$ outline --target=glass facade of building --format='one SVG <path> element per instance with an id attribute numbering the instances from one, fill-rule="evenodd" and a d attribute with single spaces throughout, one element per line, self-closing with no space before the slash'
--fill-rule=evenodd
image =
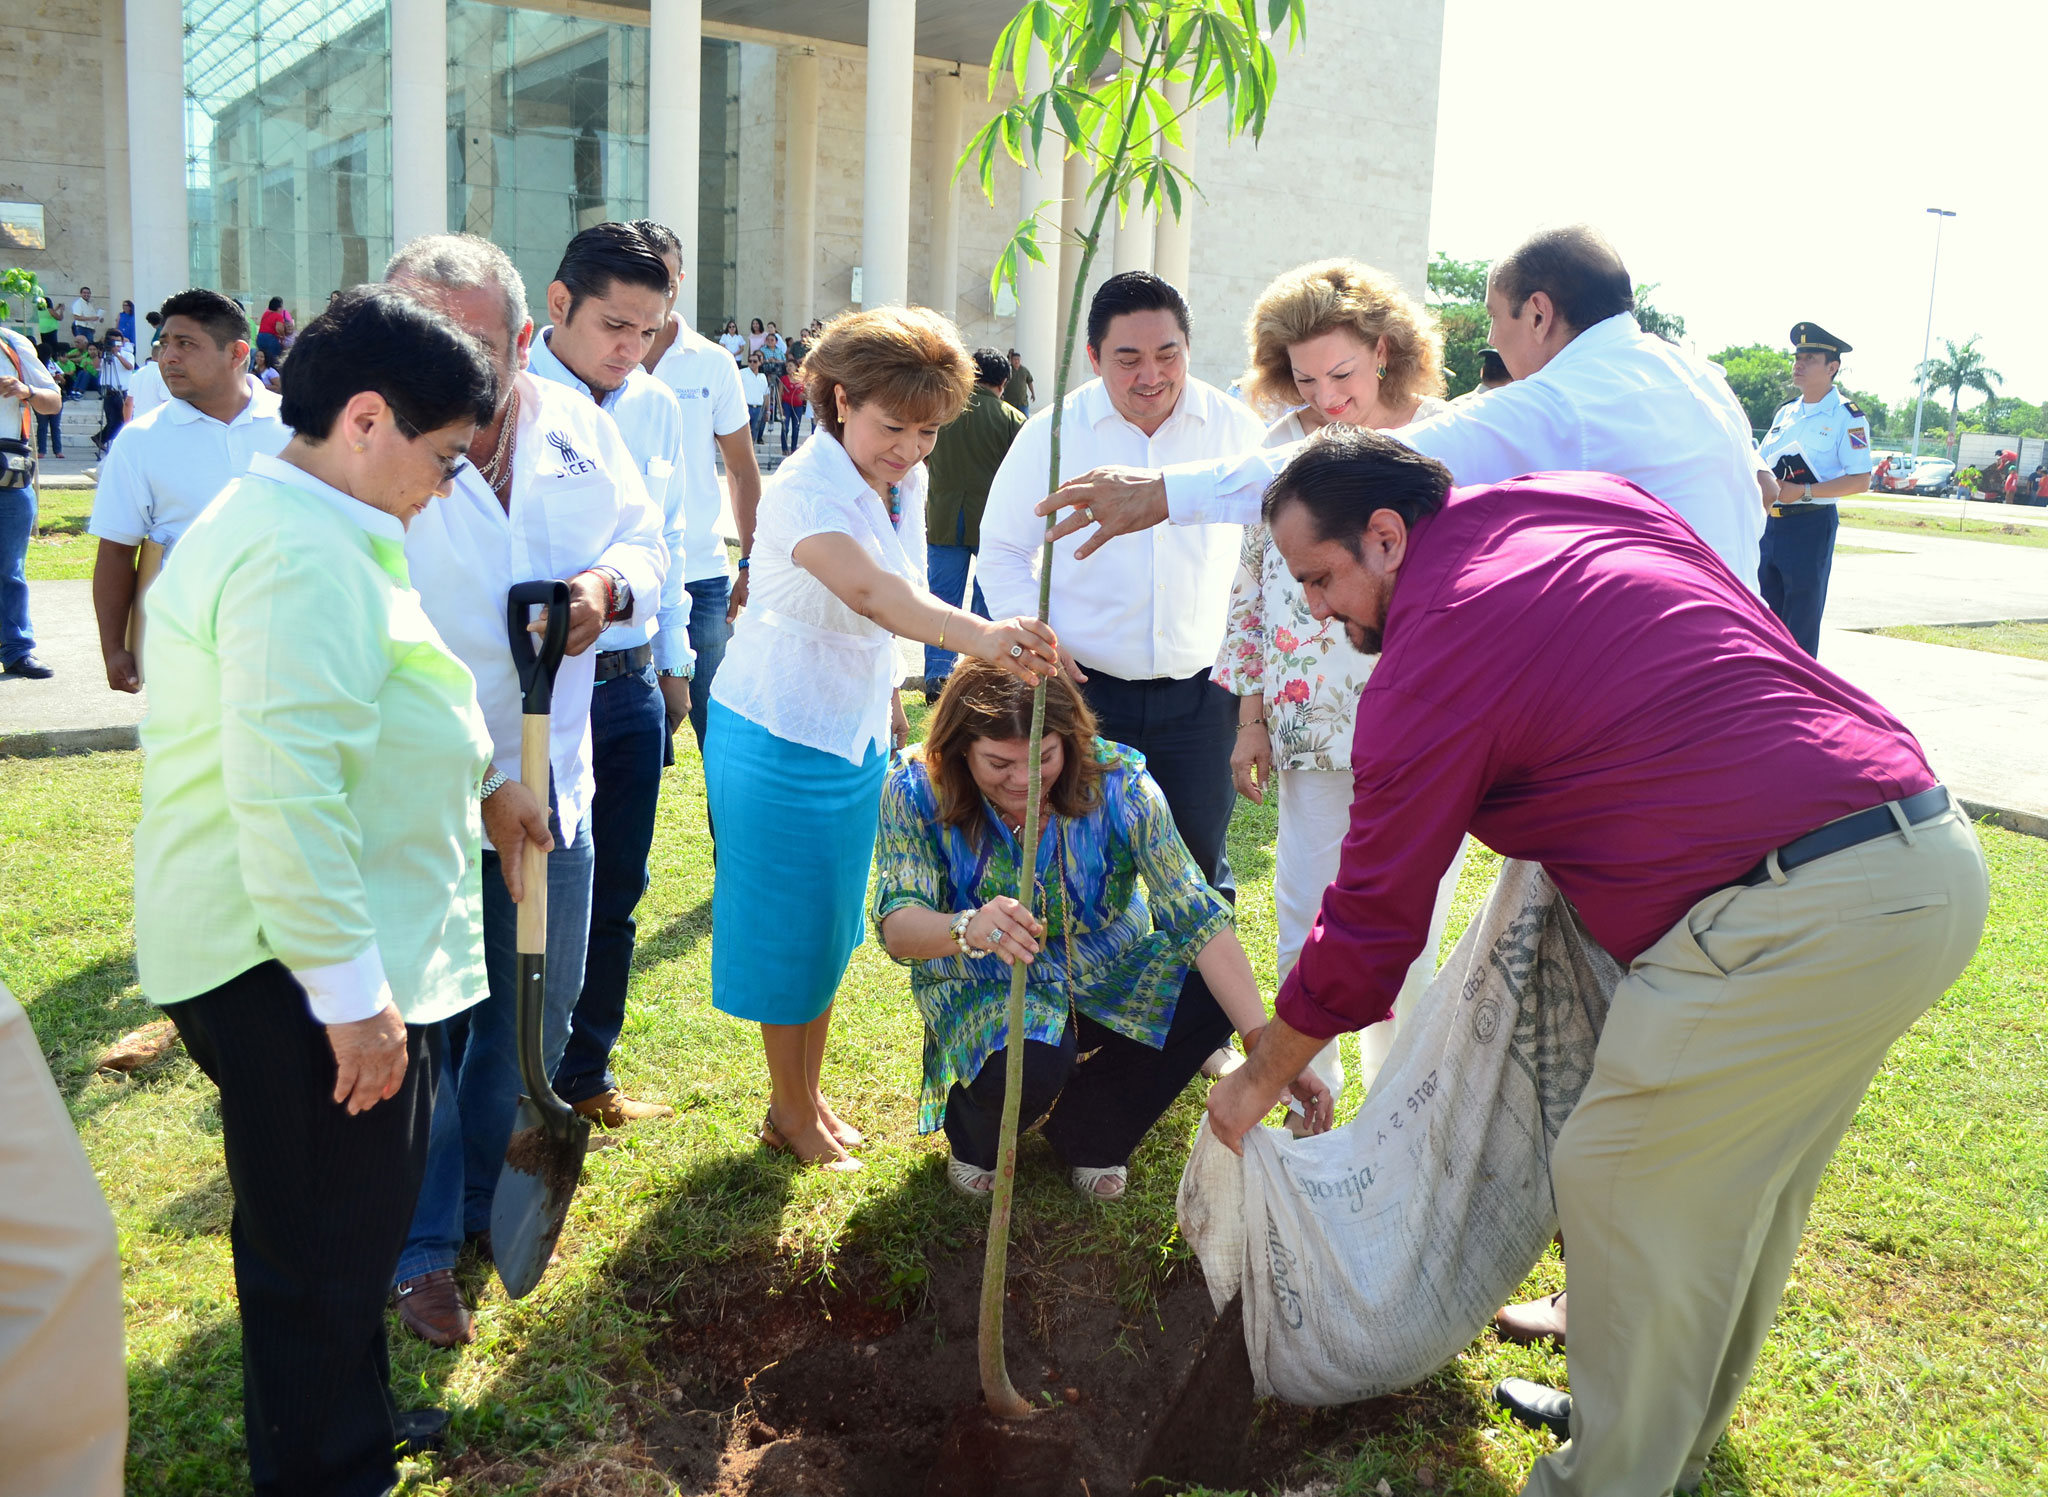
<path id="1" fill-rule="evenodd" d="M 325 304 L 328 291 L 378 274 L 390 251 L 390 74 L 386 0 L 185 0 L 186 150 L 192 284 L 219 288 L 257 311 L 275 294 L 303 316 Z"/>
<path id="2" fill-rule="evenodd" d="M 187 176 L 192 284 L 219 288 L 257 311 L 275 294 L 303 318 L 323 307 L 330 290 L 376 277 L 391 253 L 391 97 L 388 0 L 184 0 Z M 545 290 L 568 239 L 591 223 L 645 215 L 648 176 L 648 37 L 644 27 L 470 0 L 448 0 L 448 228 L 489 238 L 508 251 L 526 281 L 536 321 L 545 321 Z M 729 127 L 737 103 L 737 44 L 709 39 L 703 43 L 703 119 L 702 270 L 696 292 L 721 308 L 728 298 L 737 180 Z"/>

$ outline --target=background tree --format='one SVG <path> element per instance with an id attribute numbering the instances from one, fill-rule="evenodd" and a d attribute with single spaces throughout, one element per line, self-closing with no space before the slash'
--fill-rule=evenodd
<path id="1" fill-rule="evenodd" d="M 1775 413 L 1793 394 L 1791 356 L 1779 347 L 1759 343 L 1743 346 L 1728 346 L 1712 357 L 1725 370 L 1730 385 L 1746 413 L 1753 429 L 1760 434 L 1767 429 Z"/>
<path id="2" fill-rule="evenodd" d="M 1651 301 L 1651 295 L 1661 283 L 1638 284 L 1634 289 L 1635 315 L 1639 326 L 1645 331 L 1671 344 L 1679 344 L 1685 338 L 1686 324 L 1682 316 L 1662 311 Z"/>
<path id="3" fill-rule="evenodd" d="M 1965 389 L 1977 391 L 1989 398 L 1995 394 L 1994 386 L 2002 382 L 2002 375 L 1990 368 L 1982 352 L 1977 347 L 1978 338 L 1974 336 L 1959 345 L 1944 338 L 1944 357 L 1926 362 L 1918 373 L 1929 390 L 1947 390 L 1950 394 L 1948 429 L 1952 434 L 1959 430 L 1959 398 Z"/>
<path id="4" fill-rule="evenodd" d="M 2048 414 L 2040 407 L 2014 397 L 1993 396 L 1968 412 L 1960 413 L 1961 430 L 2016 437 L 2041 437 L 2048 434 Z"/>
<path id="5" fill-rule="evenodd" d="M 999 150 L 1021 164 L 1078 155 L 1091 177 L 1060 238 L 1081 254 L 1065 323 L 1053 394 L 1047 493 L 1058 487 L 1064 403 L 1089 275 L 1110 206 L 1182 213 L 1188 191 L 1199 191 L 1190 173 L 1166 158 L 1166 147 L 1184 144 L 1183 119 L 1208 103 L 1224 101 L 1227 134 L 1261 136 L 1278 80 L 1277 63 L 1261 29 L 1299 41 L 1305 23 L 1300 0 L 1146 0 L 1030 0 L 999 35 L 990 64 L 990 97 L 1008 73 L 1018 97 L 978 131 L 961 158 L 955 175 L 973 165 L 988 201 L 995 201 L 995 162 Z M 1024 1052 L 1026 967 L 1012 967 L 1007 1011 L 1006 1084 L 981 1299 L 979 1362 L 985 1403 L 998 1416 L 1023 1417 L 1032 1411 L 1009 1379 L 1003 1348 L 1003 1322 Z M 1040 746 L 1044 733 L 1045 685 L 1034 692 L 1026 820 L 1020 844 L 1020 870 L 1035 870 L 1042 801 Z M 992 297 L 1027 261 L 1048 265 L 1039 206 L 1019 224 L 990 276 Z M 1054 548 L 1048 538 L 1041 551 L 1038 618 L 1048 614 Z M 1034 93 L 1029 80 L 1034 54 L 1043 52 L 1050 86 Z M 1035 911 L 1040 907 L 1035 876 L 1028 872 L 1019 897 Z"/>
<path id="6" fill-rule="evenodd" d="M 1886 403 L 1871 393 L 1845 389 L 1843 394 L 1860 408 L 1868 419 L 1871 435 L 1875 438 L 1888 435 L 1892 428 L 1893 415 Z"/>
<path id="7" fill-rule="evenodd" d="M 1448 393 L 1455 397 L 1479 386 L 1483 351 L 1489 344 L 1489 321 L 1484 302 L 1490 260 L 1458 261 L 1440 251 L 1433 256 L 1427 272 L 1428 302 L 1437 319 L 1444 338 L 1444 370 Z"/>

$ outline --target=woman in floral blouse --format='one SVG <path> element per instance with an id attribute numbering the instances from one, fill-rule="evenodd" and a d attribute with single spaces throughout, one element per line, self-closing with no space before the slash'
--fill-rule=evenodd
<path id="1" fill-rule="evenodd" d="M 1360 694 L 1376 658 L 1354 649 L 1337 620 L 1316 620 L 1264 526 L 1248 526 L 1221 656 L 1212 679 L 1240 697 L 1238 738 L 1231 763 L 1239 793 L 1260 803 L 1278 770 L 1280 805 L 1274 884 L 1280 977 L 1284 979 L 1298 958 L 1336 868 L 1354 791 L 1349 758 Z M 1392 277 L 1357 260 L 1335 259 L 1306 265 L 1280 275 L 1261 295 L 1248 321 L 1249 367 L 1240 382 L 1253 407 L 1283 413 L 1269 431 L 1269 446 L 1296 441 L 1328 423 L 1394 429 L 1445 410 L 1441 335 L 1430 312 L 1404 293 Z M 1361 1033 L 1361 1083 L 1369 1085 L 1390 1047 L 1394 1029 L 1435 972 L 1435 954 L 1462 862 L 1461 855 L 1440 887 L 1431 937 L 1403 986 L 1393 1019 Z M 1340 1095 L 1344 1077 L 1335 1039 L 1313 1063 Z"/>
<path id="2" fill-rule="evenodd" d="M 1250 1051 L 1266 1021 L 1264 1005 L 1225 901 L 1206 884 L 1176 833 L 1163 797 L 1135 751 L 1097 738 L 1092 713 L 1064 676 L 1048 681 L 1042 759 L 1046 819 L 1036 851 L 1042 919 L 1020 904 L 1019 841 L 1028 785 L 1031 687 L 982 662 L 962 659 L 935 708 L 925 744 L 902 755 L 884 786 L 872 917 L 889 954 L 910 966 L 912 995 L 926 1023 L 920 1132 L 944 1127 L 952 1147 L 948 1178 L 962 1193 L 981 1198 L 992 1188 L 1005 1083 L 1006 1009 L 1011 963 L 1029 963 L 1022 1117 L 1037 1120 L 1080 1193 L 1103 1202 L 1123 1196 L 1130 1153 L 1234 1026 Z M 1328 1127 L 1330 1093 L 1306 1070 L 1295 1087 L 1313 1128 Z M 1188 965 L 1197 966 L 1221 1009 L 1178 1010 Z"/>

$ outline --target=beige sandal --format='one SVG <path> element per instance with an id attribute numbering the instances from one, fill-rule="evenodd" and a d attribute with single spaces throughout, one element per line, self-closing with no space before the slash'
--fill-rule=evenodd
<path id="1" fill-rule="evenodd" d="M 972 1200 L 985 1201 L 991 1196 L 995 1179 L 994 1171 L 976 1167 L 954 1156 L 949 1156 L 947 1168 L 948 1183 L 958 1193 Z"/>
<path id="2" fill-rule="evenodd" d="M 1084 1197 L 1102 1204 L 1116 1203 L 1122 1199 L 1127 1189 L 1128 1167 L 1122 1165 L 1100 1168 L 1075 1167 L 1070 1172 L 1070 1182 L 1075 1190 Z M 1097 1188 L 1105 1181 L 1113 1182 L 1115 1189 L 1106 1191 Z"/>

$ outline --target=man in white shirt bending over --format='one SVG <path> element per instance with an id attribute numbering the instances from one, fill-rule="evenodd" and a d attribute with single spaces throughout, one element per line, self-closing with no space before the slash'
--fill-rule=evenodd
<path id="1" fill-rule="evenodd" d="M 593 867 L 589 812 L 593 791 L 590 720 L 597 638 L 612 623 L 646 624 L 658 611 L 668 562 L 660 509 L 649 499 L 636 461 L 612 418 L 587 396 L 524 370 L 533 333 L 523 281 L 502 249 L 473 235 L 432 235 L 409 242 L 391 261 L 384 278 L 413 292 L 479 338 L 499 365 L 503 395 L 495 418 L 479 431 L 451 490 L 410 524 L 406 546 L 410 575 L 431 623 L 472 673 L 494 744 L 493 770 L 484 782 L 482 898 L 489 994 L 448 1024 L 462 1029 L 461 1065 L 452 1066 L 443 1043 L 426 1178 L 395 1279 L 401 1319 L 412 1332 L 442 1347 L 472 1339 L 471 1321 L 451 1272 L 464 1239 L 485 1233 L 521 1087 L 515 1050 L 516 902 L 525 894 L 520 859 L 529 837 L 547 849 L 547 980 L 542 1055 L 551 1072 L 564 1050 L 572 1010 L 583 983 Z M 556 677 L 549 728 L 553 805 L 536 800 L 520 783 L 521 695 L 506 632 L 507 591 L 516 581 L 566 579 L 572 597 L 568 653 Z"/>
<path id="2" fill-rule="evenodd" d="M 1239 523 L 1165 528 L 1120 538 L 1082 555 L 1072 539 L 1055 546 L 1049 620 L 1105 738 L 1142 751 L 1197 868 L 1218 892 L 1235 897 L 1224 843 L 1235 799 L 1229 760 L 1236 733 L 1236 698 L 1209 680 L 1225 632 L 1229 593 L 1244 535 Z M 1179 290 L 1145 271 L 1114 275 L 1097 291 L 1089 311 L 1086 352 L 1097 377 L 1064 397 L 1060 463 L 1062 480 L 1107 463 L 1154 467 L 1257 449 L 1265 427 L 1248 408 L 1189 373 L 1190 317 Z M 1053 409 L 1048 404 L 1021 427 L 991 485 L 981 528 L 980 581 L 994 616 L 1036 616 L 1043 522 L 1033 511 L 1047 489 Z M 1204 1055 L 1231 1032 L 1201 978 L 1191 970 L 1173 1024 L 1176 1044 L 1186 1023 L 1214 1031 Z"/>
<path id="3" fill-rule="evenodd" d="M 690 600 L 689 641 L 696 658 L 690 701 L 690 722 L 701 753 L 712 685 L 733 633 L 733 623 L 745 604 L 761 481 L 739 369 L 727 350 L 691 329 L 677 308 L 683 278 L 680 243 L 672 229 L 649 219 L 635 223 L 670 271 L 669 316 L 642 365 L 671 389 L 680 403 L 682 426 L 681 457 L 671 484 L 683 497 L 683 549 L 672 557 L 672 566 L 679 568 Z M 725 544 L 717 528 L 725 499 L 717 472 L 722 456 L 740 547 L 737 580 L 730 580 Z"/>
<path id="4" fill-rule="evenodd" d="M 1766 505 L 1777 486 L 1761 479 L 1746 415 L 1714 367 L 1641 330 L 1633 315 L 1633 282 L 1615 249 L 1590 226 L 1576 225 L 1538 231 L 1492 268 L 1487 295 L 1492 338 L 1514 382 L 1395 433 L 1396 439 L 1446 464 L 1459 485 L 1492 484 L 1529 472 L 1590 470 L 1613 473 L 1636 484 L 1680 514 L 1753 593 Z M 1243 453 L 1215 461 L 1099 471 L 1064 487 L 1056 502 L 1075 511 L 1061 520 L 1059 535 L 1098 528 L 1080 547 L 1084 557 L 1103 541 L 1170 520 L 1179 525 L 1257 520 L 1265 489 L 1299 446 L 1265 449 L 1248 443 Z"/>
<path id="5" fill-rule="evenodd" d="M 669 561 L 655 626 L 615 623 L 599 636 L 590 716 L 594 792 L 588 818 L 595 861 L 583 986 L 572 1015 L 569 1040 L 552 1082 L 560 1097 L 604 1128 L 673 1115 L 672 1107 L 631 1099 L 618 1085 L 609 1062 L 623 1026 L 636 929 L 633 913 L 646 887 L 663 767 L 670 760 L 671 736 L 691 709 L 693 659 L 687 636 L 689 605 L 677 560 L 684 541 L 679 478 L 681 415 L 676 395 L 639 365 L 667 315 L 668 269 L 633 225 L 609 221 L 584 230 L 571 239 L 547 292 L 548 326 L 531 345 L 529 370 L 585 396 L 612 417 L 638 465 L 650 499 L 662 507 Z"/>
<path id="6" fill-rule="evenodd" d="M 246 472 L 253 455 L 276 455 L 292 435 L 279 418 L 280 398 L 248 375 L 248 324 L 241 307 L 217 291 L 192 288 L 166 300 L 158 367 L 171 398 L 124 426 L 102 463 L 88 531 L 99 539 L 93 579 L 93 601 L 109 688 L 133 694 L 141 685 L 139 599 L 183 533 L 219 492 Z"/>

